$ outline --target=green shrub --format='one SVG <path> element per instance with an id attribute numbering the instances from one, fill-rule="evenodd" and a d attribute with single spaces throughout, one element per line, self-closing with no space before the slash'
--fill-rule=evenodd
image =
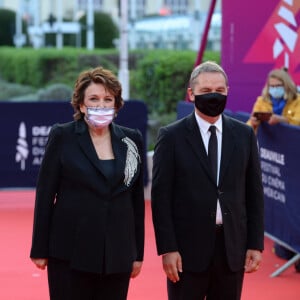
<path id="1" fill-rule="evenodd" d="M 158 50 L 151 50 L 146 53 L 143 58 L 141 58 L 137 65 L 137 70 L 131 73 L 131 83 L 132 91 L 131 91 L 135 98 L 142 99 L 146 102 L 150 113 L 167 114 L 175 112 L 178 101 L 185 99 L 190 75 L 195 63 L 196 57 L 196 52 L 192 51 Z M 220 62 L 219 53 L 211 52 L 206 52 L 203 58 L 203 61 L 208 60 Z"/>
<path id="2" fill-rule="evenodd" d="M 111 70 L 117 75 L 119 63 L 119 54 L 117 50 L 113 49 L 99 49 L 91 50 L 66 47 L 62 49 L 48 48 L 39 49 L 25 48 L 18 49 L 11 47 L 0 47 L 0 77 L 9 82 L 27 86 L 32 86 L 34 89 L 45 88 L 50 85 L 60 83 L 72 88 L 79 73 L 87 69 L 101 65 Z M 155 119 L 159 115 L 171 114 L 175 112 L 178 101 L 185 99 L 190 74 L 194 66 L 197 54 L 193 51 L 155 50 L 138 50 L 130 52 L 128 60 L 130 79 L 130 98 L 144 100 L 151 115 L 156 113 Z M 217 52 L 211 52 L 205 51 L 203 60 L 213 60 L 220 63 L 220 54 Z M 22 96 L 17 94 L 8 97 L 17 97 Z M 26 92 L 23 94 L 33 94 Z"/>
<path id="3" fill-rule="evenodd" d="M 98 66 L 102 66 L 102 67 L 110 70 L 114 73 L 117 74 L 118 69 L 117 64 L 111 57 L 118 57 L 117 53 L 109 55 L 105 55 L 89 54 L 90 55 L 84 54 L 80 54 L 78 57 L 78 66 L 79 70 L 83 70 L 91 68 L 94 68 Z"/>
<path id="4" fill-rule="evenodd" d="M 30 94 L 35 92 L 35 89 L 30 86 L 27 86 L 14 83 L 9 83 L 3 80 L 0 80 L 0 89 L 1 91 L 0 96 L 0 100 L 10 100 L 23 95 Z"/>
<path id="5" fill-rule="evenodd" d="M 116 50 L 98 50 L 90 51 L 86 49 L 70 48 L 65 48 L 58 50 L 54 48 L 48 48 L 36 49 L 26 48 L 18 49 L 10 47 L 0 47 L 0 76 L 7 81 L 21 84 L 30 85 L 38 88 L 55 83 L 62 83 L 73 86 L 75 79 L 82 70 L 87 69 L 101 65 L 112 70 L 113 72 L 117 72 L 118 67 L 111 62 L 111 56 L 119 57 Z M 118 61 L 116 58 L 114 61 Z"/>
<path id="6" fill-rule="evenodd" d="M 9 101 L 14 102 L 35 102 L 39 101 L 37 93 L 34 93 L 30 94 L 24 94 L 10 98 Z"/>
<path id="7" fill-rule="evenodd" d="M 40 58 L 37 54 L 34 49 L 30 49 L 26 48 L 19 49 L 8 47 L 0 47 L 0 67 L 1 77 L 6 80 L 10 82 L 15 83 L 26 85 L 30 85 L 34 87 L 39 87 L 43 79 L 43 74 L 40 65 Z"/>
<path id="8" fill-rule="evenodd" d="M 174 112 L 176 109 L 177 102 L 185 98 L 186 87 L 189 77 L 192 68 L 195 60 L 195 53 L 191 51 L 164 51 L 151 51 L 139 62 L 136 73 L 132 75 L 132 85 L 134 85 L 134 93 L 138 94 L 140 99 L 142 99 L 146 102 L 150 112 L 167 113 Z"/>
<path id="9" fill-rule="evenodd" d="M 58 50 L 54 48 L 35 49 L 27 48 L 18 49 L 11 47 L 0 47 L 0 78 L 9 82 L 0 81 L 0 100 L 27 101 L 60 100 L 70 101 L 75 80 L 80 72 L 100 65 L 111 70 L 117 75 L 119 64 L 119 52 L 114 49 L 98 49 L 92 50 L 73 48 L 65 48 Z M 176 119 L 176 107 L 179 101 L 185 99 L 190 74 L 195 64 L 197 53 L 193 51 L 153 50 L 136 50 L 129 53 L 128 61 L 130 78 L 130 98 L 142 100 L 146 103 L 149 112 L 148 137 L 148 149 L 153 149 L 158 128 L 171 122 Z M 204 54 L 203 61 L 212 60 L 220 63 L 220 53 L 207 51 Z M 34 94 L 37 88 L 41 89 Z"/>
<path id="10" fill-rule="evenodd" d="M 73 89 L 70 87 L 64 84 L 58 84 L 60 83 L 51 85 L 44 89 L 39 90 L 37 94 L 37 96 L 38 100 L 45 101 L 70 101 L 72 96 Z"/>
<path id="11" fill-rule="evenodd" d="M 138 64 L 137 70 L 132 79 L 132 85 L 134 85 L 134 92 L 147 103 L 148 108 L 150 112 L 167 113 L 175 111 L 178 100 L 184 99 L 185 95 L 186 86 L 189 74 L 195 60 L 195 53 L 187 51 L 150 51 Z"/>

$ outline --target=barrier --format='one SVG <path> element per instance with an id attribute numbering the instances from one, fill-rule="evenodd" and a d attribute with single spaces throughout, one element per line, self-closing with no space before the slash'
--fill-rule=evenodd
<path id="1" fill-rule="evenodd" d="M 265 235 L 290 250 L 296 252 L 295 256 L 270 276 L 274 277 L 278 275 L 300 258 L 300 214 L 299 183 L 300 157 L 299 159 L 300 139 L 300 127 L 286 124 L 279 124 L 271 126 L 266 123 L 262 123 L 258 130 L 257 136 L 260 154 L 265 201 Z M 180 102 L 177 107 L 180 118 L 193 111 L 193 106 L 189 103 Z M 243 122 L 247 121 L 250 115 L 249 113 L 239 111 L 235 113 L 231 113 L 231 116 Z"/>
<path id="2" fill-rule="evenodd" d="M 295 252 L 295 256 L 270 276 L 274 278 L 300 258 L 300 212 L 299 189 L 299 179 L 300 161 L 299 157 L 300 141 L 300 128 L 295 126 L 280 124 L 273 126 L 266 124 L 262 124 L 258 131 L 258 140 L 260 151 L 265 200 L 265 232 L 268 237 L 286 248 Z"/>
<path id="3" fill-rule="evenodd" d="M 0 151 L 0 160 L 1 164 L 0 175 L 0 188 L 14 188 L 18 187 L 27 188 L 35 187 L 39 168 L 43 155 L 49 132 L 53 124 L 68 122 L 73 120 L 73 109 L 69 102 L 0 102 L 0 109 L 2 113 L 0 121 L 1 130 L 0 135 L 1 144 Z M 136 100 L 128 100 L 120 111 L 114 122 L 132 128 L 138 128 L 143 135 L 146 146 L 147 119 L 147 108 L 143 101 Z M 147 184 L 148 180 L 147 159 L 145 161 L 144 183 Z M 144 155 L 146 159 L 146 147 Z"/>
<path id="4" fill-rule="evenodd" d="M 182 118 L 186 116 L 191 113 L 194 109 L 194 103 L 185 101 L 179 101 L 177 105 L 177 120 Z"/>

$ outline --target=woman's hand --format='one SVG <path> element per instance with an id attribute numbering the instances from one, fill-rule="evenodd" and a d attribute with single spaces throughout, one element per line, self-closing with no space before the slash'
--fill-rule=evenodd
<path id="1" fill-rule="evenodd" d="M 134 261 L 133 263 L 131 275 L 131 278 L 134 278 L 138 276 L 140 272 L 142 267 L 142 263 L 144 262 L 141 261 Z"/>
<path id="2" fill-rule="evenodd" d="M 31 258 L 31 259 L 36 266 L 38 268 L 44 270 L 46 267 L 48 263 L 48 259 L 42 258 Z"/>
<path id="3" fill-rule="evenodd" d="M 250 118 L 250 123 L 253 128 L 256 129 L 257 129 L 261 122 L 254 116 L 252 114 Z"/>
<path id="4" fill-rule="evenodd" d="M 279 123 L 287 123 L 288 121 L 285 117 L 280 115 L 274 114 L 270 117 L 270 118 L 268 122 L 271 125 L 275 125 Z"/>

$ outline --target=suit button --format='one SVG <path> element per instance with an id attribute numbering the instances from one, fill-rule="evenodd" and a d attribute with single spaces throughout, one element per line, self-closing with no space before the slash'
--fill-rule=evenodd
<path id="1" fill-rule="evenodd" d="M 218 195 L 219 196 L 224 193 L 220 190 L 217 191 Z"/>

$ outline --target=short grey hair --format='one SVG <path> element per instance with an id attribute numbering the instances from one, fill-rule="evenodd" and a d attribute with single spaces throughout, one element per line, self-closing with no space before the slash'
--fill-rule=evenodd
<path id="1" fill-rule="evenodd" d="M 224 70 L 220 65 L 215 62 L 211 61 L 207 61 L 205 62 L 204 62 L 195 67 L 191 74 L 189 84 L 192 89 L 194 88 L 196 82 L 196 78 L 202 73 L 220 73 L 224 76 L 227 87 L 228 85 L 228 78 Z"/>

